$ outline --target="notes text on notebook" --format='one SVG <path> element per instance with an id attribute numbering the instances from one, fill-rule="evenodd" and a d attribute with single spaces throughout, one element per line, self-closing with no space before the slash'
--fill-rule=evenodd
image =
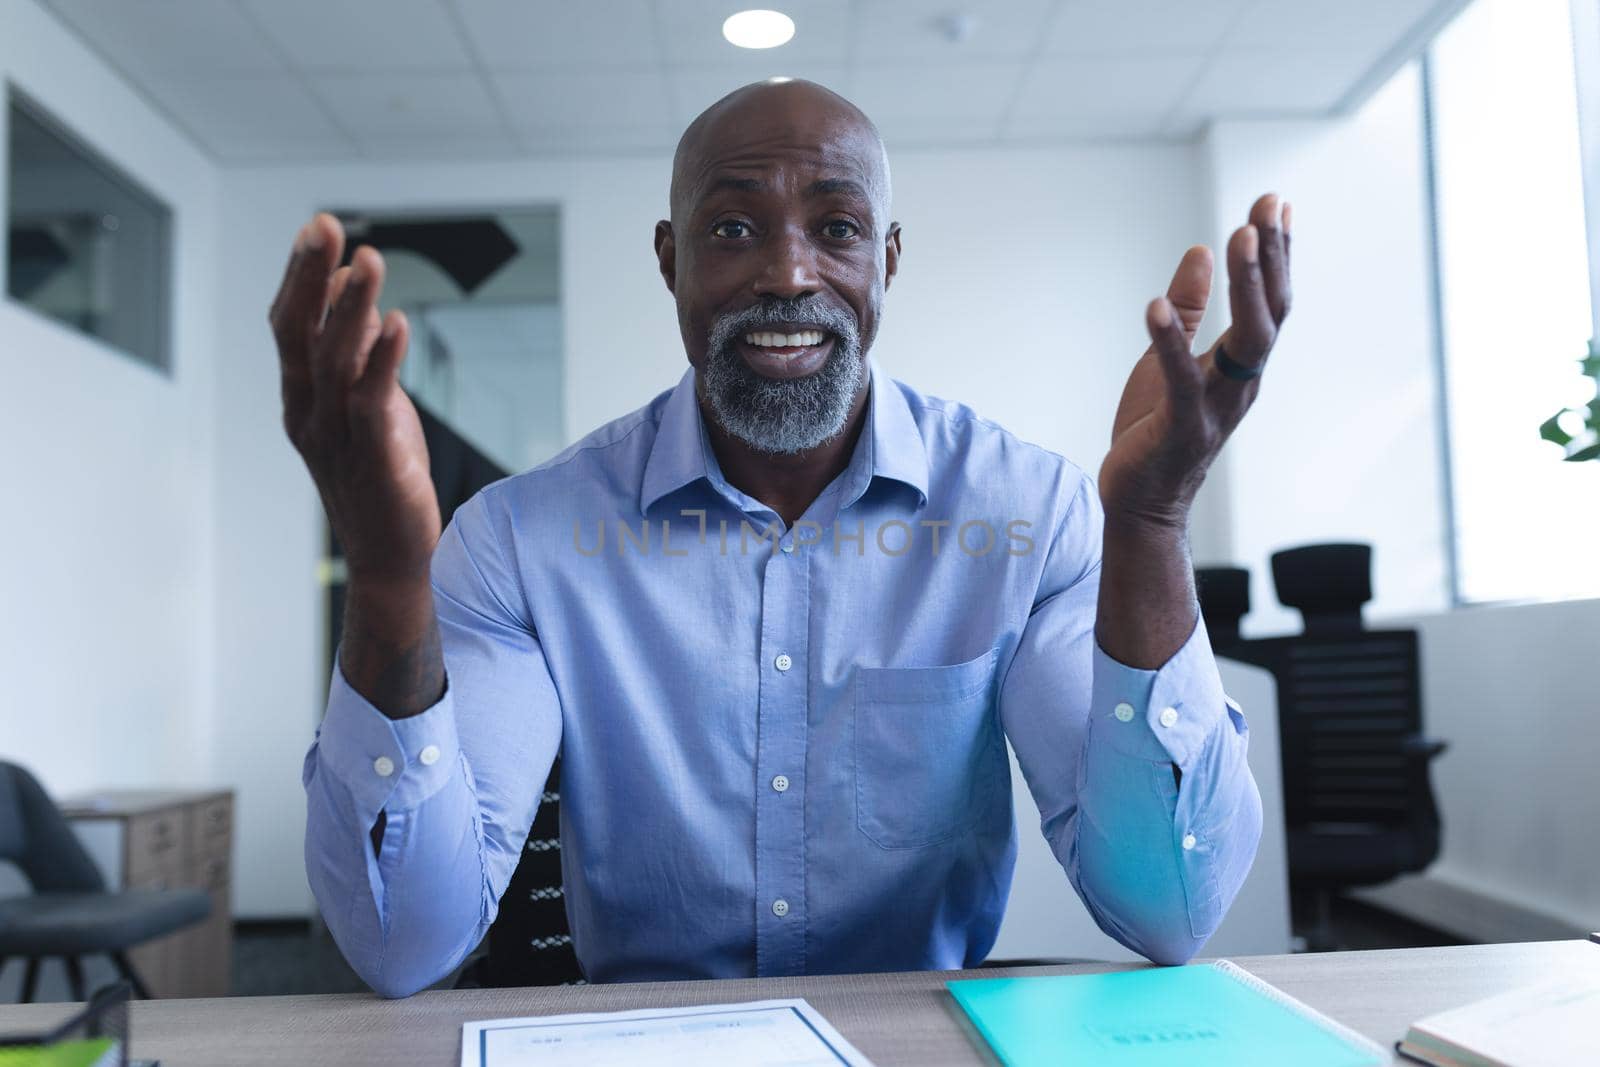
<path id="1" fill-rule="evenodd" d="M 1092 1064 L 1107 1067 L 1202 1067 L 1265 1067 L 1292 1063 L 1299 1067 L 1362 1067 L 1390 1063 L 1390 1056 L 1382 1047 L 1320 1014 L 1229 962 L 1090 975 L 958 980 L 946 984 L 1001 1061 L 1009 1067 L 1056 1067 L 1063 1064 Z"/>

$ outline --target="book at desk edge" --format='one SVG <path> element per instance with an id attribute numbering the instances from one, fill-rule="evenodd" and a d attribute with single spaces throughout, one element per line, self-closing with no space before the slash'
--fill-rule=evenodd
<path id="1" fill-rule="evenodd" d="M 1069 1063 L 1090 1063 L 1107 1067 L 1160 1067 L 1205 1064 L 1251 1067 L 1292 1063 L 1299 1067 L 1366 1067 L 1391 1063 L 1391 1054 L 1374 1042 L 1310 1008 L 1227 960 L 1206 964 L 1083 975 L 954 980 L 945 984 L 1005 1067 L 1043 1067 Z"/>
<path id="2" fill-rule="evenodd" d="M 1568 1065 L 1600 1063 L 1600 967 L 1585 973 L 1564 973 L 1456 1008 L 1425 1017 L 1412 1024 L 1398 1050 L 1422 1063 L 1482 1067 L 1513 1064 L 1523 1067 L 1564 1067 Z"/>

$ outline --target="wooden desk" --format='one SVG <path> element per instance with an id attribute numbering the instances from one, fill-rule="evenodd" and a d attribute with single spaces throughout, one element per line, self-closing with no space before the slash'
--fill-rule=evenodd
<path id="1" fill-rule="evenodd" d="M 272 1063 L 452 1067 L 459 1063 L 460 1027 L 464 1021 L 525 1015 L 730 1002 L 778 997 L 804 997 L 877 1065 L 964 1065 L 991 1062 L 964 1030 L 962 1015 L 942 986 L 947 978 L 1072 973 L 1127 969 L 1127 964 L 965 972 L 940 972 L 424 993 L 400 1002 L 359 995 L 149 1001 L 133 1005 L 133 1050 L 140 1056 L 160 1058 L 163 1067 L 229 1067 Z M 1600 947 L 1583 940 L 1541 943 L 1290 956 L 1239 957 L 1236 961 L 1264 979 L 1389 1047 L 1415 1018 L 1543 978 L 1558 970 L 1600 972 Z M 65 1005 L 0 1006 L 0 1032 L 37 1028 L 63 1016 Z"/>

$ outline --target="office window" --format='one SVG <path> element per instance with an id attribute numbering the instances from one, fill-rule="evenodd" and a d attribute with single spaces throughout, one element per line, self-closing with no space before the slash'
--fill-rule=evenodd
<path id="1" fill-rule="evenodd" d="M 7 295 L 14 301 L 97 338 L 137 360 L 165 370 L 170 365 L 169 334 L 170 211 L 150 193 L 90 149 L 37 106 L 13 93 L 8 104 L 6 275 Z"/>
<path id="2" fill-rule="evenodd" d="M 1594 383 L 1581 375 L 1578 361 L 1586 354 L 1593 329 L 1571 8 L 1567 0 L 1476 0 L 1439 38 L 1431 51 L 1429 88 L 1439 264 L 1441 337 L 1445 378 L 1457 594 L 1459 601 L 1479 602 L 1600 596 L 1600 560 L 1593 531 L 1600 529 L 1600 463 L 1563 463 L 1561 448 L 1541 439 L 1538 427 L 1560 407 L 1585 405 L 1594 397 Z M 1381 254 L 1381 235 L 1374 235 L 1374 254 Z"/>

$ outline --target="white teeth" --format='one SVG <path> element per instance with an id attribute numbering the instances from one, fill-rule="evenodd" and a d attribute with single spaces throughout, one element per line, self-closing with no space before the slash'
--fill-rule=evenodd
<path id="1" fill-rule="evenodd" d="M 748 333 L 743 337 L 746 343 L 759 347 L 791 347 L 814 346 L 822 343 L 825 336 L 824 332 L 819 330 L 808 330 L 795 333 L 756 332 Z"/>

